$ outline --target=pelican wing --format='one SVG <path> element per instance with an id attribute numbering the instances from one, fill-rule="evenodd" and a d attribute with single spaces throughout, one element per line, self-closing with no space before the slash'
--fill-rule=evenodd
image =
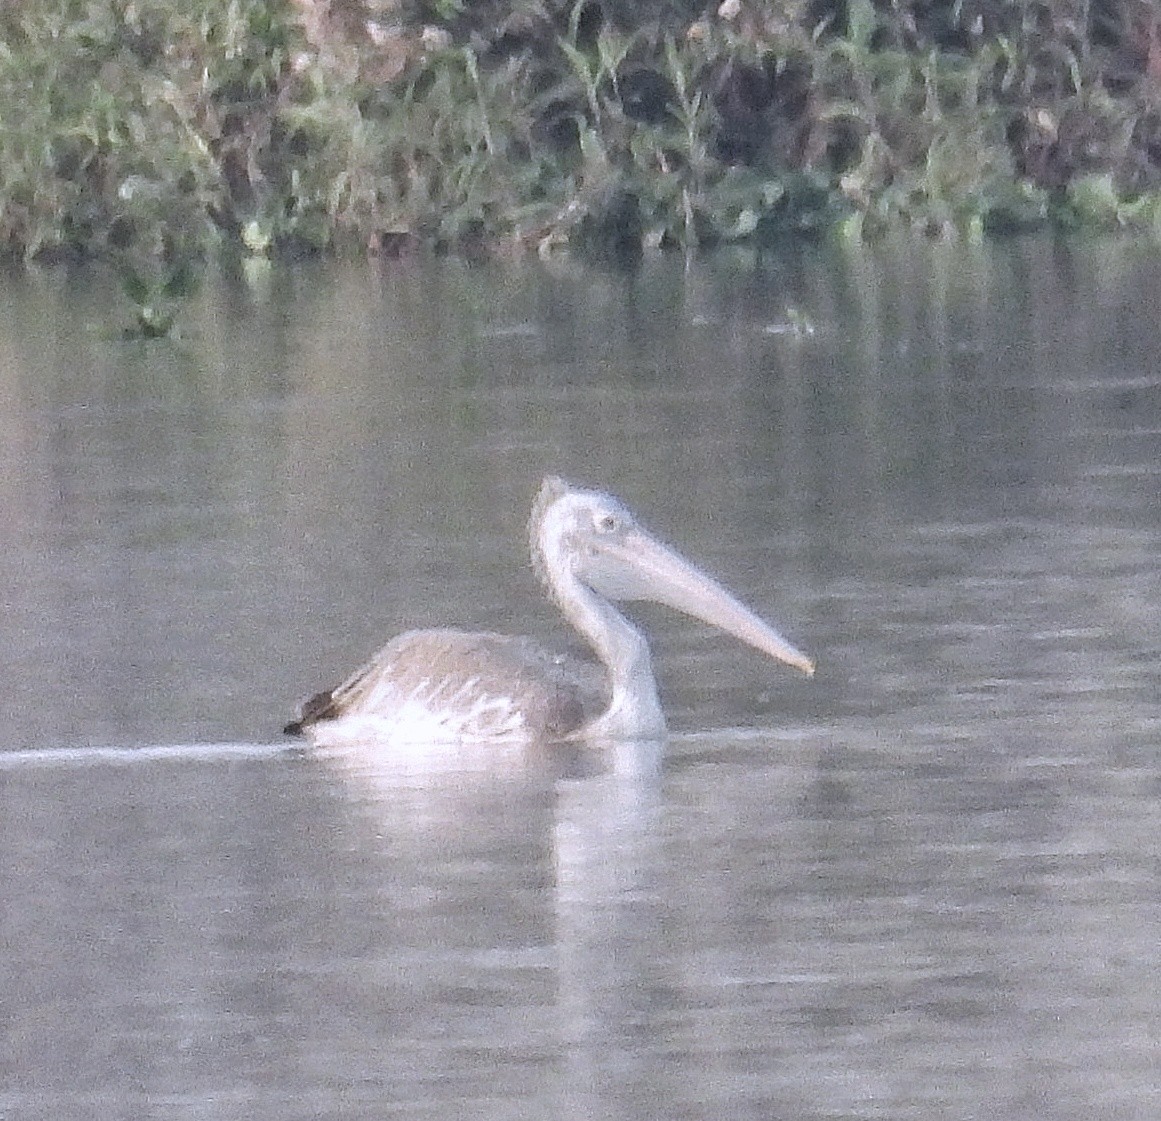
<path id="1" fill-rule="evenodd" d="M 530 638 L 449 630 L 418 630 L 399 635 L 339 687 L 316 694 L 302 705 L 298 718 L 286 727 L 287 733 L 305 732 L 318 742 L 334 738 L 390 738 L 402 741 L 561 740 L 580 728 L 609 702 L 600 671 L 589 663 L 548 651 Z"/>

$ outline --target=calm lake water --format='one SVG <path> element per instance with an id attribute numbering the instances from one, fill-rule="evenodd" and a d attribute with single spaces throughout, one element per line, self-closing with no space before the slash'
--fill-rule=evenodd
<path id="1" fill-rule="evenodd" d="M 7 1121 L 109 1118 L 754 1119 L 1157 1121 L 1161 1100 L 1161 256 L 1128 241 L 1034 241 L 982 248 L 906 243 L 848 256 L 801 249 L 780 258 L 657 259 L 624 276 L 560 264 L 314 263 L 207 286 L 173 345 L 112 342 L 106 329 L 125 317 L 107 276 L 50 272 L 0 278 L 0 937 L 0 1117 Z M 613 490 L 654 529 L 777 623 L 820 663 L 809 682 L 693 622 L 643 607 L 674 735 L 661 758 L 447 757 L 344 762 L 313 756 L 278 735 L 300 696 L 343 677 L 392 633 L 423 623 L 515 631 L 568 642 L 528 567 L 523 524 L 542 473 Z"/>

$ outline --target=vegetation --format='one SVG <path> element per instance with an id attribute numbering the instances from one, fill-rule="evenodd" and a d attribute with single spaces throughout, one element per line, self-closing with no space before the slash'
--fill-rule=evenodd
<path id="1" fill-rule="evenodd" d="M 119 261 L 144 334 L 165 332 L 172 315 L 162 304 L 188 287 L 189 264 L 220 248 L 257 256 L 280 250 L 532 247 L 544 253 L 561 244 L 599 251 L 710 244 L 837 227 L 860 237 L 901 222 L 938 236 L 967 236 L 1043 223 L 1161 229 L 1161 18 L 1151 0 L 732 0 L 717 5 L 669 0 L 25 0 L 0 7 L 0 245 L 16 255 L 101 254 Z"/>

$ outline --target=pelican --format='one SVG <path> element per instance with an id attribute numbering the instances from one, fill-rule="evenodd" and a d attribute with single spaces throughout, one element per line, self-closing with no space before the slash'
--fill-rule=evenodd
<path id="1" fill-rule="evenodd" d="M 620 501 L 604 493 L 574 487 L 555 477 L 546 477 L 534 504 L 528 528 L 533 568 L 565 618 L 590 646 L 600 666 L 549 652 L 530 638 L 442 629 L 413 630 L 397 636 L 340 686 L 322 691 L 305 701 L 284 732 L 305 735 L 317 744 L 502 741 L 540 742 L 617 739 L 662 739 L 666 730 L 646 638 L 613 604 L 620 601 L 643 600 L 658 602 L 717 627 L 769 656 L 812 676 L 816 663 L 715 581 L 643 529 Z"/>

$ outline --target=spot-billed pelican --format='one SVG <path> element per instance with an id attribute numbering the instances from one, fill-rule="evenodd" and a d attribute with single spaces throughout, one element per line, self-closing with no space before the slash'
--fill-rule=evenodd
<path id="1" fill-rule="evenodd" d="M 647 600 L 661 603 L 718 627 L 770 656 L 811 675 L 815 663 L 712 579 L 641 528 L 622 503 L 605 493 L 576 488 L 553 476 L 545 479 L 533 507 L 528 530 L 534 568 L 564 616 L 589 644 L 601 665 L 551 653 L 530 638 L 442 629 L 415 630 L 397 636 L 340 686 L 320 692 L 303 703 L 296 719 L 285 727 L 286 733 L 303 733 L 316 743 L 381 742 L 553 741 L 587 739 L 659 739 L 666 733 L 647 641 L 614 606 L 616 601 Z"/>

